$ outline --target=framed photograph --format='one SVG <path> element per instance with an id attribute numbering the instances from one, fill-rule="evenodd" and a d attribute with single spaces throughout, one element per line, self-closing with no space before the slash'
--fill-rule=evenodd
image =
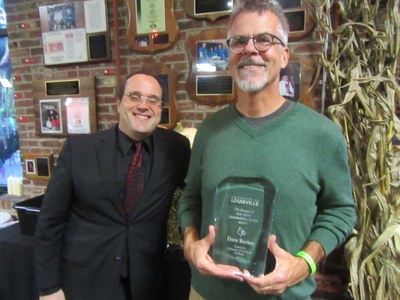
<path id="1" fill-rule="evenodd" d="M 300 96 L 301 78 L 301 65 L 299 61 L 292 61 L 288 63 L 286 68 L 281 71 L 280 75 L 280 79 L 279 86 L 280 94 L 287 99 L 293 101 L 299 101 Z"/>
<path id="2" fill-rule="evenodd" d="M 25 173 L 28 174 L 34 174 L 32 175 L 36 174 L 36 169 L 35 160 L 33 159 L 26 159 L 25 162 Z"/>
<path id="3" fill-rule="evenodd" d="M 228 70 L 229 54 L 229 49 L 224 38 L 220 40 L 205 40 L 196 42 L 196 68 L 198 72 L 209 72 L 224 71 Z"/>
<path id="4" fill-rule="evenodd" d="M 61 99 L 59 98 L 57 99 L 39 99 L 40 124 L 40 129 L 42 133 L 47 134 L 45 133 L 52 134 L 63 134 L 63 129 L 61 125 L 62 124 L 62 120 Z"/>
<path id="5" fill-rule="evenodd" d="M 24 169 L 24 174 L 26 178 L 35 179 L 42 179 L 47 180 L 50 178 L 53 168 L 54 159 L 53 158 L 53 154 L 35 153 L 22 153 L 25 168 Z"/>
<path id="6" fill-rule="evenodd" d="M 129 21 L 127 33 L 127 40 L 129 48 L 133 51 L 141 53 L 154 53 L 171 48 L 179 39 L 179 29 L 176 20 L 173 5 L 174 0 L 126 0 L 129 12 Z"/>
<path id="7" fill-rule="evenodd" d="M 206 30 L 198 34 L 190 37 L 187 44 L 190 52 L 191 63 L 191 67 L 186 84 L 186 89 L 191 99 L 203 104 L 212 105 L 218 105 L 230 103 L 235 99 L 235 89 L 234 82 L 228 72 L 229 66 L 229 50 L 226 43 L 226 30 L 221 29 L 215 30 Z"/>
<path id="8" fill-rule="evenodd" d="M 62 80 L 39 80 L 33 82 L 33 94 L 35 105 L 36 129 L 37 134 L 43 136 L 65 136 L 71 134 L 79 134 L 90 133 L 96 131 L 97 124 L 95 96 L 95 77 L 82 77 L 82 78 Z"/>
<path id="9" fill-rule="evenodd" d="M 108 24 L 106 0 L 89 0 L 55 4 L 39 5 L 39 13 L 44 55 L 44 62 L 46 66 L 97 61 L 105 61 L 110 59 L 110 54 Z"/>
<path id="10" fill-rule="evenodd" d="M 316 62 L 310 57 L 303 56 L 297 55 L 291 55 L 289 62 L 285 69 L 281 69 L 280 76 L 279 89 L 282 96 L 291 101 L 301 102 L 312 108 L 315 108 L 315 105 L 313 101 L 313 92 L 311 89 L 311 85 L 313 81 L 314 72 L 316 68 Z"/>
<path id="11" fill-rule="evenodd" d="M 188 15 L 194 18 L 203 19 L 208 19 L 212 21 L 222 17 L 229 16 L 232 10 L 232 5 L 235 0 L 221 0 L 217 1 L 213 0 L 185 0 L 185 10 Z"/>

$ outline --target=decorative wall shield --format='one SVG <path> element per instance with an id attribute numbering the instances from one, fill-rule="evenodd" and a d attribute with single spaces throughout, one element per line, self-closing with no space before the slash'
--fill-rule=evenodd
<path id="1" fill-rule="evenodd" d="M 226 30 L 218 29 L 220 30 L 206 30 L 197 35 L 188 38 L 188 46 L 191 58 L 191 69 L 186 84 L 186 88 L 190 98 L 198 102 L 210 105 L 218 105 L 230 103 L 235 99 L 235 89 L 234 82 L 228 72 L 228 68 L 229 50 L 226 44 Z"/>
<path id="2" fill-rule="evenodd" d="M 168 49 L 176 43 L 179 37 L 179 29 L 176 20 L 173 8 L 174 4 L 174 0 L 126 0 L 129 11 L 129 23 L 127 33 L 127 39 L 130 49 L 136 52 L 143 53 L 153 53 Z"/>
<path id="3" fill-rule="evenodd" d="M 179 115 L 176 102 L 176 92 L 177 78 L 176 71 L 171 69 L 165 64 L 155 62 L 153 58 L 148 58 L 144 60 L 141 70 L 151 74 L 157 77 L 161 83 L 163 91 L 163 99 L 162 97 L 163 107 L 161 121 L 159 126 L 166 128 L 171 129 L 175 127 L 177 123 Z"/>

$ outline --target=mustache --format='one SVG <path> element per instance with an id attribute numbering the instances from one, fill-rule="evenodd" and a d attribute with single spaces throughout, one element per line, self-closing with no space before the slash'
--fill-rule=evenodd
<path id="1" fill-rule="evenodd" d="M 268 65 L 269 64 L 261 59 L 253 57 L 244 57 L 242 58 L 241 58 L 237 65 L 239 68 L 243 66 L 250 65 L 257 65 L 267 67 Z"/>

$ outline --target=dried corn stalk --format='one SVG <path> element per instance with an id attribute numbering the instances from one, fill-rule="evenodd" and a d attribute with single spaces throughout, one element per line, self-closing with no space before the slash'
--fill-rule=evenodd
<path id="1" fill-rule="evenodd" d="M 321 55 L 322 69 L 326 72 L 327 84 L 333 103 L 328 109 L 329 116 L 341 127 L 347 141 L 353 181 L 353 193 L 357 207 L 358 221 L 353 235 L 347 243 L 345 249 L 345 254 L 350 270 L 349 290 L 354 299 L 366 300 L 389 299 L 400 299 L 400 150 L 395 148 L 391 141 L 394 134 L 399 136 L 400 126 L 395 111 L 399 104 L 400 94 L 398 65 L 400 50 L 400 25 L 399 0 L 376 1 L 358 0 L 341 1 L 315 0 L 312 8 L 316 16 L 317 28 L 322 44 L 329 46 Z"/>

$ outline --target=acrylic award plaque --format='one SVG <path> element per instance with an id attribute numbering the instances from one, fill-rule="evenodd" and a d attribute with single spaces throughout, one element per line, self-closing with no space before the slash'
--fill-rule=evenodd
<path id="1" fill-rule="evenodd" d="M 275 199 L 276 191 L 274 187 L 268 180 L 261 178 L 235 177 L 229 177 L 219 184 L 217 187 L 214 199 L 215 207 L 215 219 L 216 235 L 212 251 L 213 259 L 215 263 L 235 266 L 242 270 L 247 270 L 254 276 L 258 276 L 264 274 L 267 256 L 268 240 L 270 233 L 273 215 L 273 207 Z"/>

